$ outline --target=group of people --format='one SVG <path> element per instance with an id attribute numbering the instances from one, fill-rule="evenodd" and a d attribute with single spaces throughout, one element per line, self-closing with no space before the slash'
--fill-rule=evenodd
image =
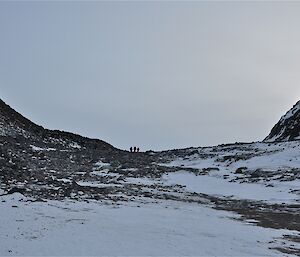
<path id="1" fill-rule="evenodd" d="M 130 152 L 139 152 L 140 151 L 139 147 L 133 146 L 135 147 L 130 147 Z"/>

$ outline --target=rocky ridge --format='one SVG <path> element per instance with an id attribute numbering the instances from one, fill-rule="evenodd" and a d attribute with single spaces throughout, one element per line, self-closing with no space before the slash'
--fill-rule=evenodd
<path id="1" fill-rule="evenodd" d="M 300 101 L 298 101 L 285 115 L 281 117 L 281 118 L 278 122 L 272 129 L 270 133 L 264 140 L 265 142 L 286 141 L 299 140 L 300 138 Z"/>

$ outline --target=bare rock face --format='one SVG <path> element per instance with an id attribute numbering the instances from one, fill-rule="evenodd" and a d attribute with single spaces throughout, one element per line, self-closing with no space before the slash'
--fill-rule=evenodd
<path id="1" fill-rule="evenodd" d="M 282 116 L 278 123 L 273 127 L 270 133 L 264 140 L 265 142 L 286 141 L 300 140 L 300 101 L 299 101 L 283 116 Z"/>

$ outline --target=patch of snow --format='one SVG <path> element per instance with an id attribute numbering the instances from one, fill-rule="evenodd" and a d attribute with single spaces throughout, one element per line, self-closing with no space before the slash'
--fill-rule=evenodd
<path id="1" fill-rule="evenodd" d="M 125 179 L 127 180 L 126 181 L 125 183 L 137 184 L 144 185 L 152 185 L 156 184 L 160 182 L 159 180 L 155 180 L 145 177 L 141 178 L 129 177 Z"/>
<path id="2" fill-rule="evenodd" d="M 129 171 L 133 172 L 139 170 L 136 168 L 126 168 L 121 170 L 125 171 Z"/>
<path id="3" fill-rule="evenodd" d="M 46 149 L 42 148 L 32 145 L 29 146 L 31 146 L 33 151 L 42 151 Z"/>
<path id="4" fill-rule="evenodd" d="M 205 175 L 201 175 L 197 176 L 191 172 L 183 171 L 171 173 L 163 176 L 164 183 L 167 185 L 180 185 L 185 186 L 187 191 L 192 192 L 200 193 L 222 197 L 232 197 L 236 199 L 240 199 L 257 200 L 265 201 L 273 203 L 296 203 L 299 198 L 296 194 L 289 193 L 292 185 L 289 183 L 284 183 L 278 182 L 275 187 L 267 187 L 263 184 L 257 183 L 244 183 L 230 182 L 226 180 L 221 176 Z M 294 184 L 299 187 L 297 183 Z"/>
<path id="5" fill-rule="evenodd" d="M 110 169 L 102 169 L 100 170 L 95 170 L 90 173 L 90 174 L 98 176 L 104 176 L 108 174 L 109 170 Z"/>
<path id="6" fill-rule="evenodd" d="M 76 182 L 76 183 L 81 186 L 95 187 L 99 188 L 114 187 L 120 187 L 124 186 L 121 184 L 109 183 L 105 183 L 91 182 L 83 181 L 80 181 Z"/>
<path id="7" fill-rule="evenodd" d="M 58 149 L 52 148 L 42 148 L 32 145 L 30 145 L 33 151 L 55 151 Z"/>
<path id="8" fill-rule="evenodd" d="M 202 158 L 198 156 L 194 156 L 185 158 L 178 158 L 167 164 L 161 164 L 161 166 L 191 168 L 199 169 L 212 168 L 218 168 L 222 171 L 233 172 L 240 167 L 246 167 L 249 169 L 259 169 L 274 170 L 300 168 L 300 142 L 295 141 L 291 142 L 273 143 L 268 144 L 264 143 L 254 143 L 242 147 L 234 146 L 231 148 L 227 149 L 220 146 L 216 147 L 214 152 L 210 149 L 200 148 L 203 154 L 210 156 L 206 158 Z M 221 159 L 227 156 L 232 156 L 233 160 L 223 161 Z M 249 155 L 246 159 L 241 158 L 234 160 L 239 156 L 243 157 Z"/>
<path id="9" fill-rule="evenodd" d="M 210 167 L 215 168 L 219 168 L 219 164 L 215 161 L 215 158 L 202 159 L 198 158 L 191 158 L 184 160 L 181 158 L 178 159 L 173 161 L 167 164 L 161 164 L 162 166 L 173 167 L 184 167 L 193 168 L 202 169 Z"/>
<path id="10" fill-rule="evenodd" d="M 101 161 L 98 161 L 98 162 L 94 164 L 95 168 L 99 168 L 97 169 L 102 168 L 109 167 L 110 165 L 110 163 L 105 163 Z"/>
<path id="11" fill-rule="evenodd" d="M 68 145 L 72 148 L 78 149 L 81 149 L 81 147 L 77 142 L 73 142 Z"/>
<path id="12" fill-rule="evenodd" d="M 64 178 L 60 179 L 56 179 L 59 181 L 61 181 L 65 183 L 72 183 L 72 180 Z"/>

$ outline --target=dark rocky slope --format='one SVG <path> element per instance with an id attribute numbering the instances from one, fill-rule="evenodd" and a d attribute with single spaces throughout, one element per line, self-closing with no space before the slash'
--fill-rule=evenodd
<path id="1" fill-rule="evenodd" d="M 283 116 L 282 116 L 278 123 L 273 127 L 270 133 L 264 140 L 265 142 L 286 141 L 299 140 L 300 138 L 300 101 L 299 101 Z"/>
<path id="2" fill-rule="evenodd" d="M 143 176 L 150 173 L 153 175 L 160 173 L 162 168 L 153 163 L 153 157 L 144 153 L 137 153 L 133 154 L 126 151 L 120 150 L 105 142 L 97 139 L 90 139 L 72 133 L 55 130 L 49 130 L 35 124 L 27 119 L 0 100 L 0 188 L 6 192 L 11 192 L 16 190 L 31 196 L 45 198 L 61 198 L 76 194 L 80 191 L 85 191 L 89 197 L 98 199 L 106 196 L 109 190 L 107 190 L 79 187 L 76 181 L 93 180 L 94 178 L 91 174 L 99 162 L 110 163 L 110 172 L 118 172 L 125 176 Z"/>

